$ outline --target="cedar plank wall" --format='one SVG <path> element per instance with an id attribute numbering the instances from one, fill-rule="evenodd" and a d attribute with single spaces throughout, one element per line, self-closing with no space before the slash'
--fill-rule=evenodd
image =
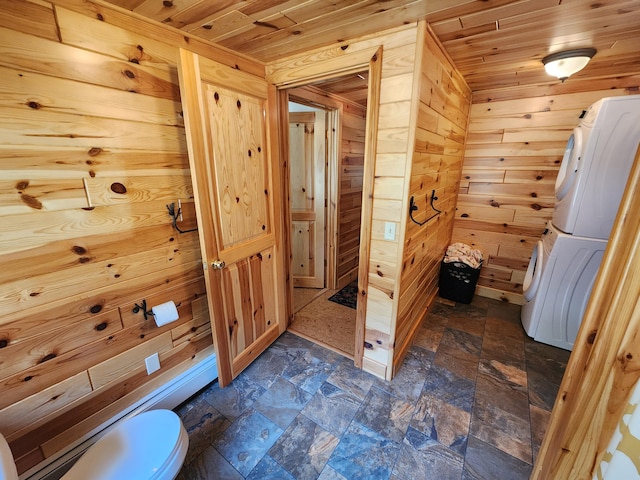
<path id="1" fill-rule="evenodd" d="M 547 85 L 514 87 L 474 92 L 452 242 L 460 241 L 480 249 L 484 254 L 485 260 L 476 291 L 476 295 L 522 304 L 522 284 L 533 248 L 543 232 L 546 222 L 551 219 L 555 199 L 554 185 L 566 144 L 572 130 L 580 121 L 578 117 L 589 105 L 604 97 L 638 93 L 639 77 L 631 77 L 591 80 L 569 79 L 563 84 L 553 80 Z"/>
<path id="2" fill-rule="evenodd" d="M 422 52 L 419 91 L 419 106 L 408 196 L 412 196 L 419 209 L 414 212 L 414 219 L 422 223 L 437 213 L 431 209 L 430 198 L 434 189 L 437 199 L 433 203 L 434 207 L 443 212 L 420 226 L 409 219 L 406 223 L 406 227 L 400 284 L 400 295 L 397 320 L 395 331 L 394 372 L 398 369 L 412 341 L 413 335 L 438 291 L 438 278 L 440 262 L 451 237 L 462 164 L 465 139 L 471 101 L 471 91 L 430 31 L 426 30 Z"/>
<path id="3" fill-rule="evenodd" d="M 4 220 L 0 232 L 0 431 L 9 441 L 22 473 L 212 353 L 212 340 L 197 232 L 180 235 L 173 229 L 165 204 L 185 199 L 183 230 L 196 226 L 176 67 L 178 48 L 185 35 L 174 38 L 165 28 L 161 34 L 134 20 L 86 2 L 65 1 L 66 5 L 94 18 L 44 2 L 4 2 L 0 23 L 0 86 L 2 107 L 0 121 L 0 214 Z M 134 304 L 144 299 L 152 306 L 173 299 L 179 307 L 180 320 L 161 328 L 132 311 Z M 147 377 L 143 358 L 159 351 L 161 370 Z M 111 19 L 131 22 L 129 31 L 108 24 Z M 197 48 L 214 56 L 218 52 L 196 42 Z M 264 71 L 263 65 L 249 65 L 256 72 Z M 90 207 L 83 182 L 87 185 Z M 98 12 L 104 21 L 94 19 Z"/>

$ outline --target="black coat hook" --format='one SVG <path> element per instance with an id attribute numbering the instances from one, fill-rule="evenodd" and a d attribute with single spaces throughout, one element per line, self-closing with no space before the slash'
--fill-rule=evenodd
<path id="1" fill-rule="evenodd" d="M 415 203 L 413 195 L 410 199 L 410 208 L 409 212 L 410 218 L 413 222 L 421 226 L 437 216 L 443 212 L 434 206 L 434 201 L 438 200 L 438 197 L 435 196 L 435 190 L 433 190 L 430 199 L 430 206 L 432 210 L 436 212 L 424 221 L 419 223 L 413 216 L 413 212 L 418 210 L 418 206 Z"/>
<path id="2" fill-rule="evenodd" d="M 196 228 L 185 230 L 181 230 L 177 225 L 177 221 L 181 214 L 181 208 L 175 209 L 175 205 L 176 204 L 173 203 L 166 205 L 169 214 L 172 218 L 172 223 L 174 228 L 181 234 L 195 231 L 199 230 Z"/>

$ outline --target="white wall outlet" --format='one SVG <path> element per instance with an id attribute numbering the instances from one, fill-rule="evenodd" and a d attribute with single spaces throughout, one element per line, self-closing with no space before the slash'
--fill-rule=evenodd
<path id="1" fill-rule="evenodd" d="M 396 223 L 394 222 L 385 222 L 384 231 L 384 239 L 387 240 L 395 240 Z"/>
<path id="2" fill-rule="evenodd" d="M 145 362 L 148 375 L 150 375 L 156 371 L 160 369 L 160 364 L 159 357 L 158 353 L 154 353 L 154 354 L 146 358 L 145 357 Z"/>

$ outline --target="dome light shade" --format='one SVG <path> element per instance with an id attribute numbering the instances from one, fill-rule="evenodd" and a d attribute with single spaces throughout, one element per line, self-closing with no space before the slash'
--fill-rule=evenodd
<path id="1" fill-rule="evenodd" d="M 547 56 L 542 59 L 546 72 L 550 75 L 555 76 L 563 82 L 570 76 L 576 73 L 584 68 L 595 54 L 597 49 L 591 48 L 577 49 L 554 53 Z"/>

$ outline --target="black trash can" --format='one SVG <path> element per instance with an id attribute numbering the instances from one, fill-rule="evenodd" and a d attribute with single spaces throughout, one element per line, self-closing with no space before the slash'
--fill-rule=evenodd
<path id="1" fill-rule="evenodd" d="M 475 268 L 461 262 L 446 262 L 443 260 L 441 264 L 439 279 L 439 296 L 446 299 L 461 303 L 467 304 L 471 303 L 474 295 L 477 282 L 479 278 L 481 267 Z"/>

